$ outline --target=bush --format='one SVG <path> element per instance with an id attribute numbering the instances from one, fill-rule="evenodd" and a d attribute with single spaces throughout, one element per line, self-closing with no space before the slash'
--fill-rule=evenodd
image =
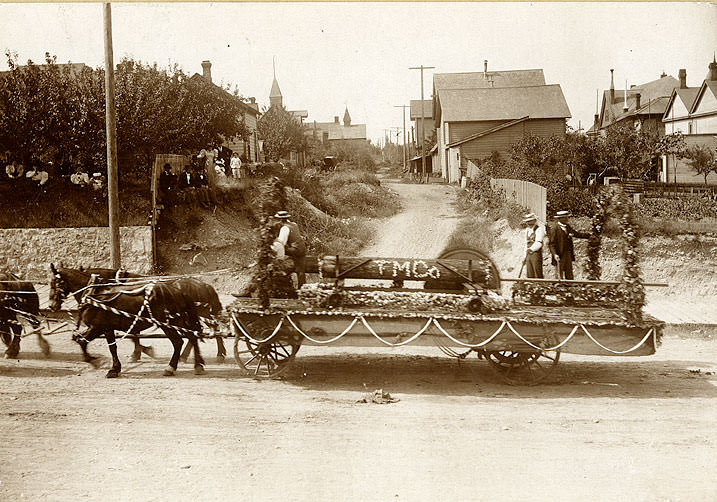
<path id="1" fill-rule="evenodd" d="M 581 188 L 571 189 L 570 184 L 564 180 L 551 185 L 547 191 L 547 213 L 551 215 L 560 210 L 565 210 L 569 211 L 576 216 L 592 216 L 595 212 L 595 200 L 594 195 L 590 190 Z"/>
<path id="2" fill-rule="evenodd" d="M 677 219 L 691 221 L 699 220 L 703 218 L 717 218 L 717 201 L 706 198 L 698 197 L 686 197 L 682 198 L 644 198 L 638 207 L 638 211 L 641 216 L 655 218 L 655 217 L 664 218 Z"/>
<path id="3" fill-rule="evenodd" d="M 519 206 L 506 200 L 503 194 L 492 190 L 490 183 L 490 177 L 485 173 L 482 170 L 479 175 L 468 181 L 467 187 L 459 195 L 459 204 L 463 209 L 468 211 L 475 210 L 480 211 L 482 215 L 494 221 L 502 218 L 507 220 L 512 228 L 520 228 L 522 220 L 522 214 L 526 211 Z"/>

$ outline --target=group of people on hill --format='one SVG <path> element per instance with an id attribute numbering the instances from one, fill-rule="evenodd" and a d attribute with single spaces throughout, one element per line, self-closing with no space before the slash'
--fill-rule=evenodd
<path id="1" fill-rule="evenodd" d="M 192 157 L 192 163 L 203 164 L 206 170 L 213 170 L 215 175 L 220 179 L 225 178 L 241 179 L 242 160 L 239 154 L 223 146 L 218 147 L 211 147 L 203 149 L 196 155 Z"/>
<path id="2" fill-rule="evenodd" d="M 23 162 L 15 158 L 7 151 L 2 157 L 2 165 L 4 165 L 7 178 L 10 182 L 15 184 L 26 183 L 32 184 L 39 188 L 40 193 L 46 193 L 50 176 L 49 169 L 53 168 L 51 162 L 47 165 L 35 159 L 29 163 L 30 167 L 26 169 Z"/>
<path id="3" fill-rule="evenodd" d="M 196 163 L 185 165 L 183 171 L 178 175 L 174 174 L 170 163 L 165 163 L 162 172 L 159 177 L 158 192 L 158 203 L 162 204 L 165 208 L 169 208 L 179 203 L 199 204 L 203 207 L 208 208 L 212 205 L 216 205 L 216 198 L 214 193 L 209 184 L 206 171 L 203 166 Z"/>
<path id="4" fill-rule="evenodd" d="M 568 211 L 562 210 L 555 213 L 555 223 L 546 230 L 545 226 L 539 224 L 535 214 L 529 213 L 524 216 L 523 222 L 526 226 L 524 233 L 525 242 L 524 255 L 524 262 L 527 278 L 544 278 L 543 271 L 543 253 L 546 237 L 548 241 L 548 248 L 551 254 L 551 264 L 556 267 L 556 278 L 570 280 L 574 279 L 573 270 L 573 263 L 575 259 L 573 237 L 585 239 L 589 238 L 590 234 L 579 231 L 573 228 L 568 221 L 570 215 Z"/>
<path id="5" fill-rule="evenodd" d="M 38 196 L 47 193 L 49 188 L 54 184 L 53 179 L 59 179 L 64 178 L 57 173 L 66 172 L 69 166 L 55 166 L 52 161 L 44 162 L 32 157 L 27 164 L 17 157 L 13 157 L 10 152 L 0 153 L 0 165 L 5 167 L 6 180 L 17 189 L 36 187 Z M 96 172 L 90 177 L 83 167 L 78 166 L 69 177 L 69 182 L 76 186 L 89 188 L 96 192 L 102 192 L 106 187 L 106 178 L 102 173 Z"/>

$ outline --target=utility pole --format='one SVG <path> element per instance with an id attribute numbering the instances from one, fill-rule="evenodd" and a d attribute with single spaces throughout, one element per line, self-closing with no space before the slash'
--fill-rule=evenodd
<path id="1" fill-rule="evenodd" d="M 406 170 L 407 157 L 406 150 L 406 127 L 405 114 L 406 108 L 411 107 L 408 105 L 395 105 L 393 107 L 402 108 L 403 114 L 403 167 L 404 173 Z"/>
<path id="2" fill-rule="evenodd" d="M 105 63 L 105 94 L 106 116 L 106 140 L 107 160 L 108 204 L 110 239 L 110 255 L 112 268 L 121 269 L 119 221 L 118 206 L 118 186 L 116 121 L 114 68 L 113 57 L 112 34 L 111 3 L 104 3 L 104 41 Z"/>
<path id="3" fill-rule="evenodd" d="M 418 67 L 409 67 L 409 69 L 420 69 L 421 87 L 421 116 L 420 139 L 421 146 L 422 164 L 422 180 L 426 173 L 425 158 L 425 150 L 424 146 L 425 140 L 425 116 L 424 89 L 424 82 L 423 73 L 424 69 L 435 69 L 435 67 L 421 65 Z"/>

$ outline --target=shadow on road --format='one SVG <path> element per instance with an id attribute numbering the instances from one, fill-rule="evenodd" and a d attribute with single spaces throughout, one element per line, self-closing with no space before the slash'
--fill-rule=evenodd
<path id="1" fill-rule="evenodd" d="M 504 384 L 487 363 L 472 356 L 464 360 L 439 357 L 407 355 L 353 354 L 343 354 L 299 356 L 278 382 L 264 382 L 270 386 L 283 384 L 296 387 L 296 392 L 306 389 L 316 391 L 345 391 L 362 392 L 382 389 L 393 394 L 416 394 L 450 396 L 468 396 L 546 399 L 601 398 L 660 399 L 717 397 L 717 377 L 704 361 L 676 360 L 628 360 L 617 358 L 610 361 L 562 361 L 544 384 L 522 387 Z M 0 376 L 7 378 L 50 378 L 98 372 L 103 375 L 109 367 L 109 358 L 103 354 L 100 368 L 96 369 L 81 361 L 79 353 L 54 352 L 48 360 L 38 352 L 23 353 L 20 360 L 0 360 Z M 263 384 L 243 375 L 230 356 L 224 364 L 218 364 L 214 356 L 206 357 L 206 374 L 197 376 L 193 372 L 193 360 L 180 364 L 177 374 L 166 381 L 190 379 L 237 379 L 242 385 Z M 167 363 L 167 357 L 135 363 L 123 362 L 122 378 L 116 384 L 121 386 L 123 380 L 162 379 L 161 373 Z"/>

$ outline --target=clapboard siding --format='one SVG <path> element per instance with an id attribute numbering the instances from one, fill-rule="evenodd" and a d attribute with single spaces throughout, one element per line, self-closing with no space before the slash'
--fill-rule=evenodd
<path id="1" fill-rule="evenodd" d="M 460 145 L 462 157 L 472 159 L 479 159 L 487 157 L 491 155 L 494 150 L 504 155 L 509 152 L 511 145 L 518 141 L 524 136 L 530 134 L 542 137 L 559 136 L 564 136 L 565 132 L 565 123 L 564 119 L 538 119 L 525 121 L 476 139 L 467 142 Z M 453 130 L 454 124 L 451 124 L 451 131 Z M 473 131 L 474 134 L 479 131 Z"/>
<path id="2" fill-rule="evenodd" d="M 462 122 L 450 122 L 449 131 L 449 139 L 447 143 L 452 143 L 463 139 L 474 134 L 476 134 L 498 126 L 509 121 L 505 120 L 498 120 L 494 121 L 484 121 Z"/>
<path id="3" fill-rule="evenodd" d="M 248 140 L 242 140 L 239 136 L 226 140 L 222 145 L 241 155 L 243 155 L 247 158 L 249 162 L 254 162 L 258 161 L 258 142 L 256 137 L 257 117 L 252 114 L 245 114 L 244 118 L 246 126 L 250 133 Z"/>

